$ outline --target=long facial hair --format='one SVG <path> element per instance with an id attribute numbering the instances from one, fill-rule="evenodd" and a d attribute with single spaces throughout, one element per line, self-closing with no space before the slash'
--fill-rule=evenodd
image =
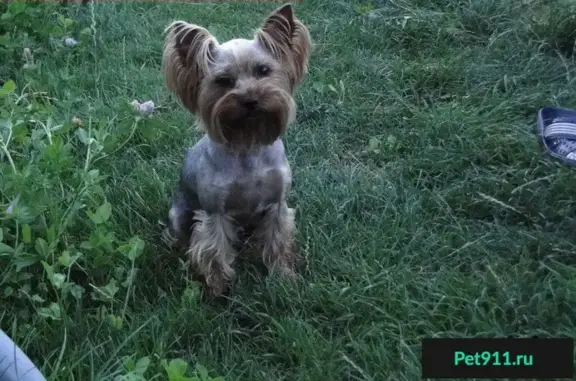
<path id="1" fill-rule="evenodd" d="M 293 121 L 295 113 L 295 103 L 290 93 L 280 87 L 263 83 L 253 87 L 258 101 L 258 106 L 254 109 L 246 109 L 242 104 L 245 94 L 232 90 L 221 96 L 217 93 L 213 95 L 212 88 L 201 92 L 200 96 L 203 106 L 199 112 L 201 121 L 207 124 L 206 131 L 213 140 L 230 148 L 245 151 L 258 146 L 271 144 L 283 134 L 287 126 Z"/>

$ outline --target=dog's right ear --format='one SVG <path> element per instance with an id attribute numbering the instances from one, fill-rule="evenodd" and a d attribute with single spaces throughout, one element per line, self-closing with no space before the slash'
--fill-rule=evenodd
<path id="1" fill-rule="evenodd" d="M 176 94 L 187 109 L 194 113 L 198 110 L 198 95 L 201 82 L 208 71 L 209 66 L 214 60 L 214 51 L 218 43 L 215 37 L 210 34 L 205 28 L 182 21 L 175 21 L 165 29 L 166 36 L 164 44 L 162 66 L 167 87 Z"/>

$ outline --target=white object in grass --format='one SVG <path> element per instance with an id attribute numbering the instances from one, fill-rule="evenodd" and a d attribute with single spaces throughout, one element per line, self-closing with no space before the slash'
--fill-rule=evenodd
<path id="1" fill-rule="evenodd" d="M 140 104 L 140 110 L 143 114 L 148 115 L 152 114 L 154 111 L 155 107 L 154 102 L 150 100 Z"/>
<path id="2" fill-rule="evenodd" d="M 145 115 L 149 115 L 153 113 L 155 108 L 154 102 L 150 100 L 143 103 L 139 103 L 138 101 L 134 100 L 131 104 L 136 112 L 137 111 L 138 111 Z"/>
<path id="3" fill-rule="evenodd" d="M 70 47 L 74 47 L 79 43 L 76 40 L 70 37 L 65 37 L 63 41 L 66 46 Z"/>

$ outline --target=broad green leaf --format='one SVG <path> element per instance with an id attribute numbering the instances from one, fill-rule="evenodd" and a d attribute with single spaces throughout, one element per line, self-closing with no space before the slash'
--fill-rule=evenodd
<path id="1" fill-rule="evenodd" d="M 48 244 L 44 239 L 39 237 L 36 240 L 35 248 L 37 252 L 42 258 L 46 258 L 49 254 L 50 253 L 50 249 Z"/>
<path id="2" fill-rule="evenodd" d="M 61 318 L 61 310 L 59 305 L 55 303 L 51 303 L 48 307 L 40 308 L 37 313 L 41 316 L 54 320 L 60 320 Z"/>
<path id="3" fill-rule="evenodd" d="M 52 277 L 50 277 L 50 280 L 52 284 L 53 284 L 55 288 L 60 289 L 62 288 L 66 281 L 66 277 L 64 274 L 60 273 L 54 273 Z"/>
<path id="4" fill-rule="evenodd" d="M 94 184 L 98 182 L 100 174 L 99 170 L 94 169 L 84 174 L 84 178 L 82 179 L 89 185 Z"/>
<path id="5" fill-rule="evenodd" d="M 130 372 L 134 371 L 136 367 L 136 365 L 132 357 L 126 357 L 123 362 L 123 364 L 126 370 Z"/>
<path id="6" fill-rule="evenodd" d="M 202 381 L 208 380 L 209 378 L 208 374 L 208 370 L 202 365 L 201 364 L 197 364 L 195 368 L 196 368 L 196 371 Z"/>
<path id="7" fill-rule="evenodd" d="M 148 357 L 141 357 L 137 362 L 135 366 L 134 372 L 140 375 L 144 374 L 148 368 L 150 364 L 150 358 Z"/>
<path id="8" fill-rule="evenodd" d="M 60 256 L 57 261 L 62 265 L 67 268 L 73 265 L 82 255 L 81 253 L 77 253 L 71 256 L 69 250 L 65 250 Z"/>
<path id="9" fill-rule="evenodd" d="M 16 265 L 16 272 L 20 272 L 22 269 L 33 265 L 39 262 L 39 260 L 37 256 L 33 256 L 28 254 L 24 255 L 20 255 L 16 256 L 12 263 Z"/>
<path id="10" fill-rule="evenodd" d="M 31 134 L 31 140 L 34 142 L 41 142 L 44 138 L 46 136 L 46 132 L 42 129 L 35 129 L 37 130 L 33 130 Z"/>
<path id="11" fill-rule="evenodd" d="M 85 291 L 81 286 L 75 284 L 71 286 L 70 291 L 71 295 L 77 300 L 80 300 Z"/>
<path id="12" fill-rule="evenodd" d="M 169 380 L 171 380 L 175 377 L 180 377 L 185 376 L 188 367 L 188 363 L 184 360 L 180 359 L 172 359 L 166 368 L 166 370 L 168 374 Z"/>
<path id="13" fill-rule="evenodd" d="M 142 253 L 144 249 L 145 245 L 144 241 L 136 236 L 132 237 L 129 243 L 123 245 L 119 247 L 119 251 L 125 256 L 132 261 L 135 261 Z"/>
<path id="14" fill-rule="evenodd" d="M 50 278 L 54 275 L 54 271 L 53 267 L 46 262 L 45 261 L 41 261 L 41 263 L 47 274 L 48 278 Z"/>
<path id="15" fill-rule="evenodd" d="M 59 26 L 53 26 L 50 31 L 49 34 L 51 34 L 58 37 L 63 36 L 64 32 L 62 28 Z"/>
<path id="16" fill-rule="evenodd" d="M 5 254 L 13 254 L 15 250 L 14 249 L 14 248 L 3 243 L 0 243 L 0 255 Z"/>
<path id="17" fill-rule="evenodd" d="M 78 138 L 83 144 L 87 145 L 89 142 L 88 132 L 84 129 L 82 128 L 78 128 L 75 132 L 75 133 Z"/>
<path id="18" fill-rule="evenodd" d="M 22 241 L 25 243 L 30 243 L 32 242 L 31 237 L 31 229 L 29 225 L 30 224 L 24 224 L 22 227 Z"/>
<path id="19" fill-rule="evenodd" d="M 112 279 L 106 286 L 99 288 L 99 289 L 107 298 L 112 299 L 118 291 L 119 289 L 116 284 L 116 280 Z"/>
<path id="20" fill-rule="evenodd" d="M 70 254 L 68 250 L 67 250 L 63 252 L 58 259 L 59 263 L 65 267 L 69 267 L 71 264 L 72 263 Z"/>
<path id="21" fill-rule="evenodd" d="M 27 7 L 27 3 L 23 1 L 12 1 L 8 3 L 8 8 L 9 12 L 13 14 L 17 14 L 21 13 L 25 11 Z"/>
<path id="22" fill-rule="evenodd" d="M 96 224 L 101 224 L 105 222 L 110 218 L 111 214 L 112 207 L 110 203 L 106 202 L 98 208 L 94 213 L 90 213 L 88 214 L 91 220 Z"/>
<path id="23" fill-rule="evenodd" d="M 137 274 L 138 274 L 139 270 L 138 268 L 131 268 L 127 273 L 126 279 L 122 282 L 122 286 L 125 287 L 129 287 L 129 285 L 135 282 Z"/>
<path id="24" fill-rule="evenodd" d="M 14 92 L 16 88 L 16 85 L 14 81 L 13 80 L 9 80 L 4 83 L 4 84 L 0 89 L 0 96 L 2 96 L 10 94 Z"/>
<path id="25" fill-rule="evenodd" d="M 65 18 L 62 23 L 64 27 L 66 29 L 75 24 L 75 20 L 69 18 Z"/>

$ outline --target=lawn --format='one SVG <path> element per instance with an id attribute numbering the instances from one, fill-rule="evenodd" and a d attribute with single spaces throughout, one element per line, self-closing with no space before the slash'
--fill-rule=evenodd
<path id="1" fill-rule="evenodd" d="M 185 262 L 161 244 L 158 220 L 165 219 L 185 148 L 199 139 L 190 116 L 165 89 L 160 71 L 163 28 L 177 18 L 204 25 L 221 41 L 250 34 L 277 4 L 263 3 L 194 4 L 134 2 L 75 5 L 0 3 L 0 78 L 6 81 L 0 98 L 0 325 L 31 357 L 51 381 L 176 380 L 185 361 L 191 378 L 198 363 L 213 377 L 251 381 L 420 380 L 420 340 L 427 337 L 576 336 L 576 176 L 572 169 L 543 155 L 534 132 L 537 109 L 547 105 L 576 107 L 575 6 L 569 0 L 406 0 L 362 2 L 307 0 L 295 5 L 296 14 L 309 28 L 315 44 L 309 74 L 296 96 L 299 118 L 284 137 L 295 180 L 289 203 L 297 208 L 298 246 L 309 263 L 298 284 L 261 276 L 253 265 L 243 264 L 229 302 L 220 305 L 201 300 L 199 286 L 189 280 Z M 151 117 L 141 117 L 129 105 L 134 100 L 153 100 L 157 109 Z M 79 42 L 75 47 L 64 46 L 60 40 L 69 35 Z M 22 49 L 28 47 L 33 57 L 23 58 Z"/>

